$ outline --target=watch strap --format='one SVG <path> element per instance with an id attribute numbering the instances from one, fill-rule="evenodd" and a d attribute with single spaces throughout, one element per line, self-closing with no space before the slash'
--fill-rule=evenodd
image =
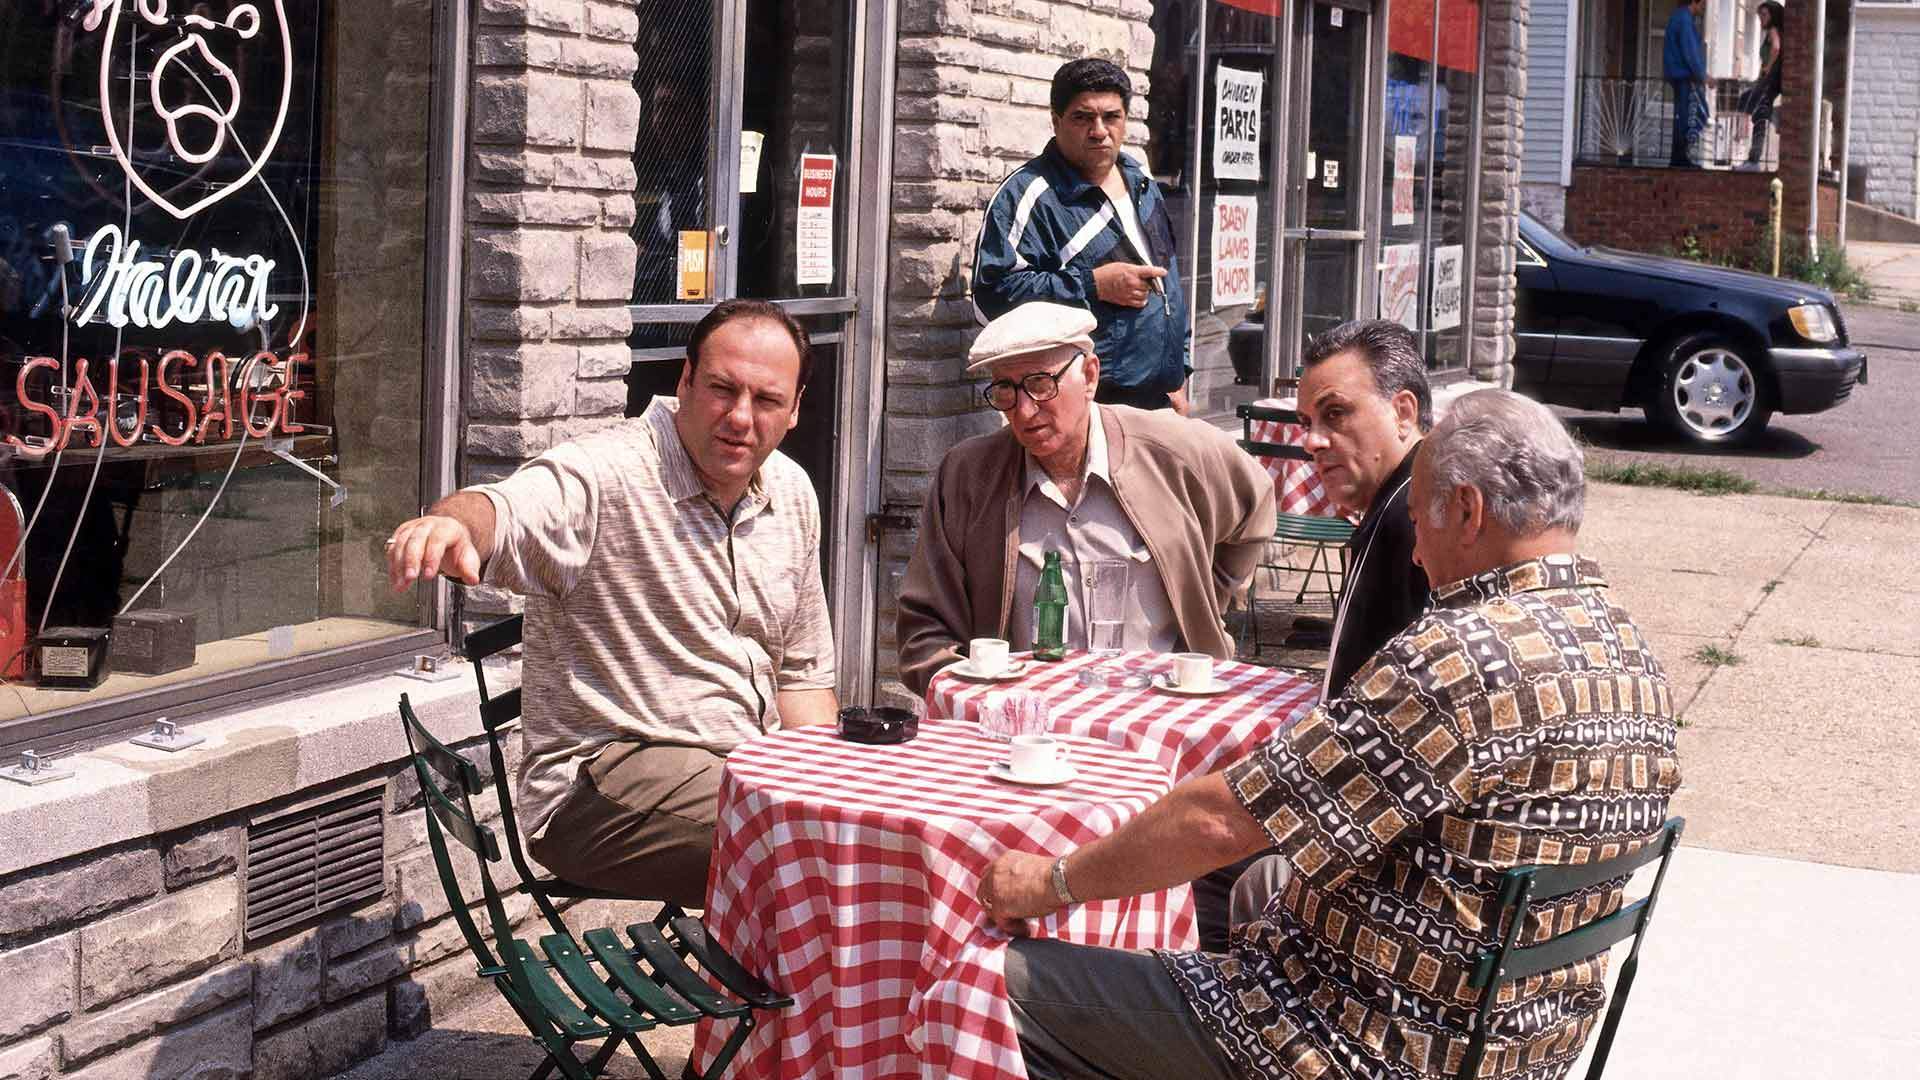
<path id="1" fill-rule="evenodd" d="M 1052 887 L 1057 898 L 1065 905 L 1071 905 L 1079 902 L 1068 886 L 1066 878 L 1066 864 L 1067 856 L 1061 855 L 1053 864 L 1050 875 Z"/>

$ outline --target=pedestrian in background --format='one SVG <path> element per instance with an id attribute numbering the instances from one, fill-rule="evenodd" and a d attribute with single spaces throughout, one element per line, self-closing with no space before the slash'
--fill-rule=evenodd
<path id="1" fill-rule="evenodd" d="M 1743 92 L 1738 104 L 1741 111 L 1748 113 L 1753 122 L 1747 164 L 1759 165 L 1764 151 L 1775 101 L 1782 89 L 1782 61 L 1783 41 L 1781 29 L 1784 7 L 1773 0 L 1761 4 L 1758 13 L 1762 29 L 1760 48 L 1761 71 L 1754 84 Z"/>
<path id="2" fill-rule="evenodd" d="M 1665 27 L 1663 69 L 1673 91 L 1673 122 L 1670 164 L 1674 167 L 1695 167 L 1692 148 L 1704 125 L 1707 113 L 1706 86 L 1707 73 L 1699 26 L 1706 7 L 1705 0 L 1680 0 Z"/>

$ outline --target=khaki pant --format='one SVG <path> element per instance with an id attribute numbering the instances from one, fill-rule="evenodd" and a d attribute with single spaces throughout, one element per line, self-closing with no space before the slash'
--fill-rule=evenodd
<path id="1" fill-rule="evenodd" d="M 610 744 L 583 767 L 540 838 L 528 844 L 531 855 L 561 879 L 638 898 L 673 902 L 685 907 L 704 908 L 709 863 L 714 843 L 723 756 L 701 747 L 626 742 Z"/>

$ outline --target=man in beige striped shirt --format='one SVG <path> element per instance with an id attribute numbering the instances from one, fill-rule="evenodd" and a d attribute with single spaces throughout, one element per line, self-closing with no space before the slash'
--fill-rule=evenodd
<path id="1" fill-rule="evenodd" d="M 775 449 L 796 420 L 812 357 L 804 330 L 776 306 L 758 301 L 729 301 L 718 306 L 695 327 L 676 399 L 656 398 L 640 418 L 554 447 L 501 482 L 458 491 L 394 532 L 388 567 L 396 591 L 439 572 L 469 584 L 499 585 L 527 596 L 523 676 L 525 752 L 519 778 L 519 818 L 535 858 L 566 880 L 689 905 L 702 906 L 724 754 L 764 730 L 832 721 L 836 711 L 834 655 L 820 571 L 820 512 L 806 473 Z"/>

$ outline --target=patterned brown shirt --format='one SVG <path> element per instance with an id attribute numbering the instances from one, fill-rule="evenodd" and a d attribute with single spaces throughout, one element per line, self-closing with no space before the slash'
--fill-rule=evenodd
<path id="1" fill-rule="evenodd" d="M 1291 881 L 1260 918 L 1236 929 L 1230 954 L 1161 953 L 1178 986 L 1240 1072 L 1251 1077 L 1451 1077 L 1461 1065 L 1480 994 L 1469 986 L 1470 957 L 1497 943 L 1497 892 L 1502 871 L 1521 864 L 1579 864 L 1636 850 L 1657 833 L 1679 779 L 1671 696 L 1660 667 L 1590 561 L 1555 556 L 1506 566 L 1441 588 L 1424 615 L 1357 672 L 1347 692 L 1227 771 L 1230 787 L 1293 866 Z M 1542 1080 L 1561 1076 L 1574 1061 L 1604 1004 L 1605 955 L 1505 987 L 1490 1018 L 1491 1042 L 1481 1075 Z M 1624 882 L 1616 880 L 1535 910 L 1522 945 L 1617 911 Z"/>

